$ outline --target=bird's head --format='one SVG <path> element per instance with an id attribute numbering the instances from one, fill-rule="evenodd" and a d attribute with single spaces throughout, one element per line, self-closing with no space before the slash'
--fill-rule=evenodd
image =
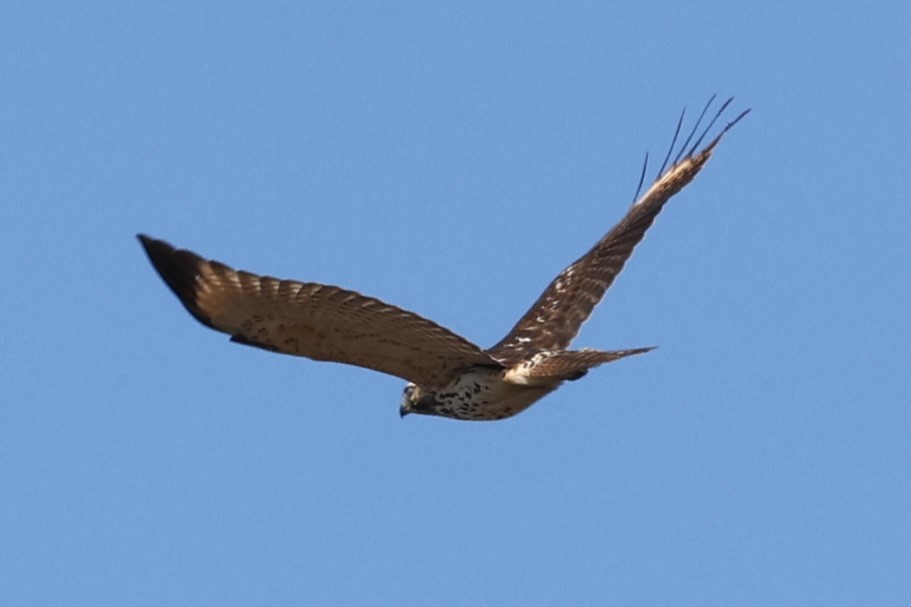
<path id="1" fill-rule="evenodd" d="M 427 393 L 420 387 L 412 383 L 408 383 L 404 389 L 399 413 L 401 417 L 411 413 L 424 414 L 434 414 L 437 403 L 432 393 Z"/>

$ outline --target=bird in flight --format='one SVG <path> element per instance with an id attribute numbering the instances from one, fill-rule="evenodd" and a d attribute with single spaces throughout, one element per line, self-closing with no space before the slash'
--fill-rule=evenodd
<path id="1" fill-rule="evenodd" d="M 672 143 L 652 186 L 639 198 L 648 164 L 647 155 L 633 204 L 624 217 L 585 254 L 561 272 L 500 342 L 486 350 L 432 321 L 379 300 L 335 286 L 278 279 L 238 270 L 142 234 L 138 236 L 153 266 L 188 311 L 202 324 L 231 336 L 230 341 L 280 353 L 359 366 L 390 374 L 408 381 L 400 407 L 401 416 L 411 413 L 465 420 L 497 420 L 514 416 L 568 381 L 577 380 L 596 366 L 653 349 L 649 347 L 620 350 L 568 349 L 581 326 L 608 289 L 665 204 L 699 174 L 723 136 L 750 111 L 741 112 L 704 146 L 702 142 L 733 99 L 725 101 L 697 138 L 699 127 L 715 97 L 707 103 L 686 141 L 676 148 L 684 114 L 680 116 Z"/>

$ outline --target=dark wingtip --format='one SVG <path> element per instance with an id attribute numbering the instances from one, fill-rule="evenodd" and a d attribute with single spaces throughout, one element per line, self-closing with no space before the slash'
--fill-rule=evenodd
<path id="1" fill-rule="evenodd" d="M 684 107 L 678 120 L 672 140 L 665 158 L 657 174 L 656 179 L 659 179 L 663 175 L 678 140 L 682 126 L 686 113 L 686 107 Z"/>
<path id="2" fill-rule="evenodd" d="M 705 151 L 711 151 L 718 144 L 726 133 L 730 130 L 752 111 L 752 108 L 747 108 L 737 115 L 733 120 L 729 121 L 717 136 L 706 146 Z M 734 98 L 730 98 L 727 103 L 730 103 Z"/>
<path id="3" fill-rule="evenodd" d="M 190 251 L 177 249 L 165 241 L 159 240 L 140 233 L 136 235 L 155 270 L 166 284 L 175 294 L 187 310 L 200 322 L 207 326 L 212 327 L 209 317 L 199 307 L 197 303 L 197 280 L 200 265 L 205 261 Z"/>
<path id="4" fill-rule="evenodd" d="M 656 346 L 649 346 L 645 347 L 640 347 L 625 351 L 627 352 L 626 356 L 631 356 L 644 354 L 652 351 L 658 348 Z"/>
<path id="5" fill-rule="evenodd" d="M 670 147 L 656 177 L 656 180 L 665 174 L 665 169 L 676 166 L 685 158 L 689 158 L 699 154 L 710 153 L 726 133 L 751 111 L 751 108 L 744 110 L 726 125 L 717 136 L 712 139 L 704 148 L 700 149 L 702 143 L 711 130 L 733 101 L 733 97 L 729 98 L 722 103 L 706 126 L 700 131 L 700 127 L 709 110 L 717 98 L 717 94 L 713 94 L 705 104 L 688 135 L 671 162 L 671 158 L 677 145 L 686 111 L 685 107 L 678 120 Z M 640 185 L 637 189 L 637 198 L 642 185 L 640 180 Z"/>
<path id="6" fill-rule="evenodd" d="M 159 240 L 144 234 L 138 234 L 137 236 L 147 256 L 156 268 L 171 255 L 173 255 L 175 248 L 165 241 Z"/>
<path id="7" fill-rule="evenodd" d="M 706 114 L 713 103 L 717 96 L 715 92 L 709 99 L 704 106 L 691 130 L 689 135 L 682 145 L 677 155 L 674 159 L 673 165 L 678 164 L 685 153 L 693 138 L 696 134 Z M 724 110 L 725 104 L 720 111 Z M 729 99 L 727 103 L 731 103 Z M 698 143 L 694 148 L 698 146 Z"/>
<path id="8" fill-rule="evenodd" d="M 748 108 L 744 110 L 737 116 L 727 124 L 724 130 L 725 132 L 734 126 L 743 118 L 752 112 L 752 108 Z"/>
<path id="9" fill-rule="evenodd" d="M 634 204 L 638 198 L 643 186 L 648 166 L 649 156 L 648 152 L 646 151 L 644 160 L 641 172 L 639 181 L 637 186 L 636 191 L 632 200 L 632 204 Z"/>

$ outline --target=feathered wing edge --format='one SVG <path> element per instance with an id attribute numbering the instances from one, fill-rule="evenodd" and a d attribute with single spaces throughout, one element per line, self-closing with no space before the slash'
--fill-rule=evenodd
<path id="1" fill-rule="evenodd" d="M 582 325 L 600 301 L 668 200 L 690 183 L 705 165 L 722 137 L 751 110 L 745 110 L 732 120 L 704 148 L 699 149 L 703 139 L 734 98 L 728 99 L 721 107 L 696 141 L 689 145 L 714 98 L 706 104 L 691 133 L 681 147 L 670 168 L 664 169 L 676 145 L 683 119 L 682 113 L 669 151 L 655 181 L 645 194 L 635 202 L 622 220 L 595 244 L 593 248 L 565 269 L 556 277 L 504 338 L 487 352 L 507 367 L 528 358 L 541 350 L 556 351 L 567 349 Z"/>
<path id="2" fill-rule="evenodd" d="M 190 251 L 176 249 L 168 243 L 142 235 L 138 235 L 152 265 L 187 310 L 202 324 L 231 336 L 232 341 L 280 353 L 359 366 L 390 374 L 426 387 L 443 386 L 467 367 L 479 366 L 503 367 L 473 343 L 428 319 L 370 297 L 334 286 L 277 279 L 235 270 L 221 263 L 203 258 Z"/>

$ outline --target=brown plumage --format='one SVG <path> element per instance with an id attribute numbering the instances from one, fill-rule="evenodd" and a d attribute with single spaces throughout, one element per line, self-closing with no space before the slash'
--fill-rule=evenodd
<path id="1" fill-rule="evenodd" d="M 663 166 L 651 188 L 632 206 L 625 217 L 583 256 L 558 275 L 516 325 L 498 344 L 486 351 L 453 332 L 425 318 L 370 297 L 334 286 L 285 280 L 243 272 L 144 235 L 138 236 L 153 266 L 191 314 L 204 325 L 230 335 L 232 341 L 281 353 L 360 366 L 408 379 L 400 414 L 417 413 L 464 419 L 501 419 L 518 413 L 568 380 L 576 380 L 598 365 L 652 349 L 642 348 L 614 351 L 566 350 L 582 325 L 612 283 L 667 201 L 693 179 L 706 163 L 724 134 L 749 111 L 742 112 L 702 149 L 698 149 L 704 136 L 731 101 L 724 103 L 696 143 L 687 148 L 711 100 L 666 173 Z M 674 150 L 683 116 L 670 150 Z"/>
<path id="2" fill-rule="evenodd" d="M 203 259 L 191 251 L 177 250 L 166 242 L 138 235 L 152 264 L 190 313 L 204 325 L 231 335 L 231 340 L 271 351 L 365 367 L 427 385 L 446 385 L 467 365 L 501 366 L 480 348 L 434 322 L 376 299 L 333 286 L 277 279 L 235 270 L 221 263 Z"/>

